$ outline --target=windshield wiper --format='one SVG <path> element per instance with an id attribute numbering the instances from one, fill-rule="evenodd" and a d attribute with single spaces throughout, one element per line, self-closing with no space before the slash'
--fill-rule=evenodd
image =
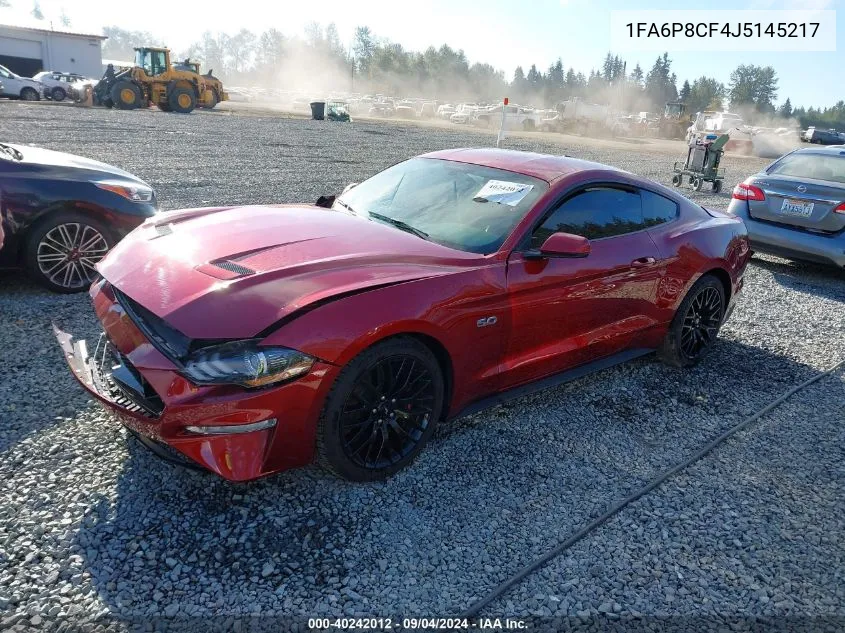
<path id="1" fill-rule="evenodd" d="M 359 215 L 357 213 L 351 206 L 340 199 L 335 199 L 335 203 L 343 207 L 351 213 L 355 215 Z"/>
<path id="2" fill-rule="evenodd" d="M 6 144 L 0 143 L 0 157 L 10 158 L 10 159 L 18 161 L 23 161 L 23 154 L 18 150 Z"/>
<path id="3" fill-rule="evenodd" d="M 429 239 L 429 234 L 400 220 L 374 212 L 369 212 L 369 217 L 382 221 L 402 230 L 421 238 L 427 240 Z"/>

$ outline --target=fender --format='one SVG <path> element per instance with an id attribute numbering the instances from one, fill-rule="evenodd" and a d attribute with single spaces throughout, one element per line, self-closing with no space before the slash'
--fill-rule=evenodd
<path id="1" fill-rule="evenodd" d="M 493 261 L 487 266 L 445 275 L 396 284 L 353 295 L 324 304 L 283 325 L 263 340 L 261 345 L 278 345 L 297 349 L 335 365 L 343 366 L 364 350 L 389 337 L 407 334 L 420 334 L 435 340 L 448 354 L 453 372 L 452 409 L 481 394 L 494 391 L 498 381 L 499 363 L 511 321 L 506 289 L 505 266 L 504 261 Z M 482 318 L 490 325 L 481 328 L 477 325 Z"/>

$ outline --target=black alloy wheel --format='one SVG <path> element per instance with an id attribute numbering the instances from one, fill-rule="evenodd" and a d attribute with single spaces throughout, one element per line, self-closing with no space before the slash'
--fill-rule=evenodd
<path id="1" fill-rule="evenodd" d="M 712 274 L 706 274 L 695 283 L 681 303 L 658 351 L 658 356 L 667 364 L 678 367 L 689 367 L 698 363 L 708 351 L 716 340 L 724 319 L 727 302 L 726 291 L 721 281 Z"/>
<path id="2" fill-rule="evenodd" d="M 412 356 L 398 355 L 379 360 L 360 375 L 348 396 L 341 412 L 341 431 L 344 452 L 354 464 L 365 469 L 378 470 L 394 465 L 409 455 L 423 436 L 432 419 L 435 401 L 434 378 L 427 369 Z"/>
<path id="3" fill-rule="evenodd" d="M 383 341 L 362 352 L 347 364 L 336 379 L 328 396 L 318 424 L 317 439 L 317 453 L 320 464 L 338 476 L 353 481 L 373 481 L 387 478 L 412 462 L 431 436 L 441 415 L 444 404 L 444 380 L 438 361 L 427 347 L 415 338 L 402 336 Z"/>
<path id="4" fill-rule="evenodd" d="M 723 310 L 721 295 L 716 288 L 709 286 L 702 289 L 693 299 L 688 308 L 681 330 L 681 350 L 688 359 L 695 360 L 702 354 L 703 350 L 715 341 L 721 323 Z"/>

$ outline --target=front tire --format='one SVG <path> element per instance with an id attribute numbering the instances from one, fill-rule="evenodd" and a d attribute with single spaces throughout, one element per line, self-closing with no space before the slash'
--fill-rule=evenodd
<path id="1" fill-rule="evenodd" d="M 442 371 L 435 357 L 425 345 L 410 337 L 397 337 L 377 344 L 358 355 L 343 368 L 328 396 L 318 424 L 317 435 L 317 454 L 319 463 L 329 471 L 344 479 L 361 482 L 383 480 L 409 465 L 424 447 L 433 433 L 444 406 L 444 384 Z"/>
<path id="2" fill-rule="evenodd" d="M 58 102 L 64 101 L 67 95 L 64 89 L 60 87 L 55 87 L 51 90 L 50 95 L 52 100 Z"/>
<path id="3" fill-rule="evenodd" d="M 710 274 L 701 277 L 692 287 L 680 305 L 658 352 L 659 358 L 668 365 L 679 367 L 690 367 L 698 363 L 707 353 L 716 339 L 724 317 L 726 306 L 725 290 L 720 280 Z"/>
<path id="4" fill-rule="evenodd" d="M 173 89 L 168 97 L 168 104 L 173 112 L 186 114 L 192 112 L 196 106 L 196 98 L 192 90 L 182 87 L 178 87 Z"/>
<path id="5" fill-rule="evenodd" d="M 28 239 L 25 254 L 25 260 L 27 271 L 35 281 L 46 288 L 55 292 L 68 294 L 86 290 L 97 276 L 94 267 L 114 245 L 114 241 L 104 226 L 97 221 L 80 213 L 70 212 L 60 212 L 53 215 L 34 228 Z"/>
<path id="6" fill-rule="evenodd" d="M 110 89 L 110 98 L 114 105 L 123 110 L 129 110 L 141 108 L 142 104 L 143 95 L 140 88 L 135 84 L 126 80 L 120 80 Z"/>

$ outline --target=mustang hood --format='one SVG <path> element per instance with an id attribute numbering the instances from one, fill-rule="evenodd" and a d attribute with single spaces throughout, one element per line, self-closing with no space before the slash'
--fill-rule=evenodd
<path id="1" fill-rule="evenodd" d="M 249 338 L 302 309 L 344 295 L 405 281 L 446 274 L 480 264 L 482 257 L 429 242 L 384 224 L 319 207 L 267 206 L 201 209 L 162 213 L 144 224 L 122 240 L 98 266 L 102 275 L 116 288 L 190 338 L 208 339 Z"/>

